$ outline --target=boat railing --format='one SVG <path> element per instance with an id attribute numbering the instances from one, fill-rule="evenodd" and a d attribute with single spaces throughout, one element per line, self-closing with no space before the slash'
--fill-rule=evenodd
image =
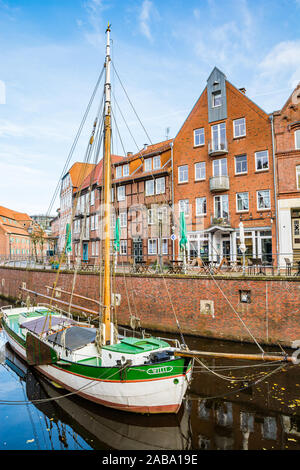
<path id="1" fill-rule="evenodd" d="M 129 336 L 139 337 L 142 339 L 153 336 L 150 334 L 145 332 L 145 330 L 141 330 L 141 331 L 130 329 L 122 326 L 118 326 L 118 330 L 120 335 L 124 337 L 131 337 Z M 175 348 L 180 348 L 180 343 L 178 339 L 174 338 L 167 338 L 159 336 L 156 336 L 157 339 L 165 341 L 169 343 L 173 343 Z"/>

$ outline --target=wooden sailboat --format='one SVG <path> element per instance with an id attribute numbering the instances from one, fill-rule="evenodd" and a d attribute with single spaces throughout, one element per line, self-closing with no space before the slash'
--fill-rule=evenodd
<path id="1" fill-rule="evenodd" d="M 34 366 L 43 376 L 62 387 L 89 400 L 112 408 L 141 413 L 177 413 L 180 408 L 191 377 L 193 359 L 188 357 L 175 357 L 175 352 L 180 350 L 162 339 L 151 337 L 120 337 L 112 318 L 110 240 L 111 166 L 111 136 L 110 25 L 106 32 L 107 37 L 105 66 L 106 76 L 105 82 L 104 125 L 104 241 L 104 278 L 102 307 L 102 322 L 97 329 L 86 323 L 77 322 L 69 315 L 61 312 L 51 306 L 44 306 L 16 308 L 2 307 L 2 323 L 11 347 L 29 364 Z"/>

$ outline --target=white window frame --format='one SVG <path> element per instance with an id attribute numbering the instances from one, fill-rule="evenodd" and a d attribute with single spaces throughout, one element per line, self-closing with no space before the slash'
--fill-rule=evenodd
<path id="1" fill-rule="evenodd" d="M 179 200 L 179 216 L 181 212 L 184 212 L 186 218 L 187 217 L 189 216 L 189 199 L 185 199 L 183 200 Z"/>
<path id="2" fill-rule="evenodd" d="M 155 178 L 155 190 L 156 194 L 164 194 L 165 192 L 165 177 Z"/>
<path id="3" fill-rule="evenodd" d="M 217 90 L 219 91 L 212 92 L 212 106 L 213 108 L 220 107 L 222 104 L 222 94 L 221 90 Z M 216 98 L 217 96 L 220 101 L 220 103 L 218 104 L 216 104 Z"/>
<path id="4" fill-rule="evenodd" d="M 122 177 L 122 166 L 117 166 L 116 169 L 116 179 L 118 179 Z"/>
<path id="5" fill-rule="evenodd" d="M 226 126 L 226 122 L 222 122 L 211 126 L 211 141 L 212 147 L 215 151 L 222 148 L 222 143 L 224 146 L 224 148 L 227 148 L 227 137 Z M 214 137 L 215 133 L 217 136 L 217 138 L 216 147 Z M 222 140 L 222 134 L 223 134 L 224 142 Z M 213 131 L 217 130 L 216 131 L 216 132 Z"/>
<path id="6" fill-rule="evenodd" d="M 269 169 L 269 157 L 268 150 L 265 150 L 261 151 L 255 152 L 255 171 L 257 172 L 268 171 Z M 265 153 L 267 154 L 267 160 L 268 166 L 267 168 L 263 168 L 259 169 L 258 170 L 257 165 L 259 154 L 262 154 Z"/>
<path id="7" fill-rule="evenodd" d="M 238 138 L 246 136 L 246 122 L 245 118 L 241 118 L 234 120 L 233 123 L 234 138 Z M 237 134 L 236 132 L 237 128 L 239 130 L 242 128 L 244 128 L 244 133 L 241 133 Z M 239 121 L 243 121 L 242 123 L 238 123 Z"/>
<path id="8" fill-rule="evenodd" d="M 162 255 L 168 255 L 168 239 L 166 238 L 162 238 Z"/>
<path id="9" fill-rule="evenodd" d="M 126 211 L 122 211 L 119 213 L 120 227 L 121 228 L 126 228 L 127 226 L 127 213 Z"/>
<path id="10" fill-rule="evenodd" d="M 206 197 L 200 197 L 195 199 L 196 211 L 196 217 L 205 216 L 207 215 L 207 202 Z M 204 202 L 205 204 L 205 212 L 200 212 L 199 209 L 204 206 Z M 200 202 L 200 201 L 203 201 L 201 205 Z"/>
<path id="11" fill-rule="evenodd" d="M 153 170 L 152 169 L 152 158 L 148 158 L 144 160 L 144 170 L 145 172 Z"/>
<path id="12" fill-rule="evenodd" d="M 270 190 L 258 190 L 257 193 L 257 210 L 260 212 L 266 210 L 270 210 L 271 208 L 271 197 Z M 269 196 L 268 194 L 270 205 L 268 207 L 260 208 L 259 205 L 259 193 L 269 193 Z"/>
<path id="13" fill-rule="evenodd" d="M 222 159 L 213 160 L 212 164 L 213 166 L 213 175 L 214 177 L 223 176 L 228 176 L 228 171 L 227 158 L 220 158 Z M 225 173 L 223 174 L 224 167 L 223 163 L 225 162 L 226 163 L 225 166 Z M 215 170 L 218 169 L 218 171 Z"/>
<path id="14" fill-rule="evenodd" d="M 300 189 L 300 165 L 297 165 L 296 168 L 296 186 L 299 191 Z"/>
<path id="15" fill-rule="evenodd" d="M 157 253 L 157 239 L 155 238 L 150 238 L 152 239 L 148 239 L 148 255 L 156 255 Z"/>
<path id="16" fill-rule="evenodd" d="M 214 217 L 217 218 L 226 218 L 224 215 L 224 201 L 227 201 L 227 205 L 228 217 L 229 219 L 229 200 L 228 195 L 216 195 L 218 196 L 214 196 Z M 216 213 L 216 202 L 217 198 L 220 198 L 220 209 L 221 215 L 218 216 Z"/>
<path id="17" fill-rule="evenodd" d="M 235 175 L 243 175 L 248 173 L 248 163 L 247 154 L 243 154 L 239 155 L 236 155 L 235 158 Z M 237 158 L 239 158 L 240 157 L 245 157 L 246 163 L 246 171 L 242 171 L 238 172 L 237 169 Z"/>
<path id="18" fill-rule="evenodd" d="M 125 166 L 124 164 L 122 168 L 123 170 L 123 177 L 128 176 L 129 176 L 129 164 L 125 164 Z"/>
<path id="19" fill-rule="evenodd" d="M 195 131 L 194 132 L 194 146 L 197 147 L 205 145 L 205 132 L 204 127 L 193 130 Z M 196 141 L 199 140 L 199 142 Z"/>
<path id="20" fill-rule="evenodd" d="M 148 225 L 154 225 L 155 223 L 155 209 L 153 208 L 149 208 L 147 212 L 147 217 Z"/>
<path id="21" fill-rule="evenodd" d="M 93 189 L 90 194 L 91 194 L 90 201 L 90 205 L 93 206 L 94 206 L 95 202 L 95 192 Z"/>
<path id="22" fill-rule="evenodd" d="M 152 179 L 148 180 L 146 180 L 145 185 L 145 196 L 150 196 L 154 195 L 155 189 L 154 180 Z"/>
<path id="23" fill-rule="evenodd" d="M 153 157 L 153 167 L 154 171 L 156 169 L 160 169 L 161 167 L 161 159 L 160 155 L 158 155 Z"/>
<path id="24" fill-rule="evenodd" d="M 195 163 L 194 167 L 195 171 L 195 181 L 202 181 L 206 179 L 206 162 L 204 161 L 200 162 Z M 205 175 L 201 177 L 197 177 L 197 170 L 198 170 L 200 174 L 204 174 Z"/>
<path id="25" fill-rule="evenodd" d="M 125 187 L 124 185 L 122 186 L 118 186 L 117 189 L 117 200 L 120 201 L 124 201 L 125 199 Z"/>
<path id="26" fill-rule="evenodd" d="M 300 150 L 300 129 L 298 129 L 294 131 L 295 144 L 295 148 L 296 150 Z M 298 142 L 298 146 L 297 144 Z"/>
<path id="27" fill-rule="evenodd" d="M 178 167 L 178 183 L 184 183 L 188 182 L 188 165 L 182 165 Z"/>
<path id="28" fill-rule="evenodd" d="M 120 255 L 122 256 L 126 256 L 127 254 L 127 239 L 121 239 L 120 242 Z"/>
<path id="29" fill-rule="evenodd" d="M 243 212 L 249 212 L 249 192 L 238 192 L 240 193 L 236 193 L 236 212 L 240 213 Z M 247 194 L 248 209 L 239 209 L 238 204 L 238 196 L 242 194 L 243 195 Z"/>

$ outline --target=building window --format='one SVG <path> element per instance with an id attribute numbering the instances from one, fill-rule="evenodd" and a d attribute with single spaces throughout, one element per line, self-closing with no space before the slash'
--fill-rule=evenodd
<path id="1" fill-rule="evenodd" d="M 125 164 L 124 166 L 123 164 L 123 177 L 128 176 L 129 174 L 129 164 Z"/>
<path id="2" fill-rule="evenodd" d="M 127 240 L 120 240 L 120 255 L 127 255 Z"/>
<path id="3" fill-rule="evenodd" d="M 155 210 L 153 209 L 148 209 L 148 223 L 149 225 L 153 225 L 155 222 Z"/>
<path id="4" fill-rule="evenodd" d="M 153 159 L 153 169 L 157 169 L 161 168 L 161 162 L 160 155 L 156 156 Z"/>
<path id="5" fill-rule="evenodd" d="M 195 163 L 195 180 L 197 181 L 201 180 L 205 180 L 206 176 L 206 169 L 205 162 L 197 162 L 199 163 Z"/>
<path id="6" fill-rule="evenodd" d="M 122 177 L 122 166 L 118 166 L 117 168 L 116 166 L 116 177 L 117 179 Z"/>
<path id="7" fill-rule="evenodd" d="M 222 195 L 220 196 L 215 196 L 214 199 L 214 212 L 215 218 L 219 218 L 228 219 L 229 217 L 228 195 Z"/>
<path id="8" fill-rule="evenodd" d="M 212 126 L 212 149 L 215 150 L 226 150 L 227 148 L 226 133 L 226 126 L 224 122 L 219 124 Z"/>
<path id="9" fill-rule="evenodd" d="M 234 138 L 242 137 L 246 135 L 246 129 L 245 118 L 241 118 L 233 121 L 234 131 Z"/>
<path id="10" fill-rule="evenodd" d="M 269 169 L 268 151 L 266 150 L 264 151 L 256 152 L 255 155 L 255 165 L 256 171 L 260 171 Z"/>
<path id="11" fill-rule="evenodd" d="M 122 201 L 125 200 L 125 186 L 119 186 L 117 189 L 117 197 L 118 201 Z"/>
<path id="12" fill-rule="evenodd" d="M 148 254 L 151 255 L 156 255 L 157 253 L 157 239 L 148 239 Z"/>
<path id="13" fill-rule="evenodd" d="M 152 178 L 151 180 L 147 180 L 146 183 L 145 191 L 145 195 L 148 196 L 154 195 L 154 181 Z"/>
<path id="14" fill-rule="evenodd" d="M 90 205 L 93 206 L 95 203 L 95 191 L 93 191 L 95 190 L 91 191 L 90 201 Z"/>
<path id="15" fill-rule="evenodd" d="M 296 130 L 294 134 L 295 134 L 295 149 L 296 149 L 300 150 L 300 129 L 298 130 Z"/>
<path id="16" fill-rule="evenodd" d="M 144 160 L 144 165 L 145 171 L 151 171 L 152 169 L 152 159 L 150 158 Z"/>
<path id="17" fill-rule="evenodd" d="M 162 253 L 163 255 L 167 255 L 168 253 L 168 239 L 164 239 L 166 238 L 162 239 Z"/>
<path id="18" fill-rule="evenodd" d="M 247 173 L 247 155 L 240 155 L 235 157 L 235 174 L 243 174 Z"/>
<path id="19" fill-rule="evenodd" d="M 127 212 L 120 212 L 119 216 L 120 218 L 120 227 L 122 228 L 127 227 Z"/>
<path id="20" fill-rule="evenodd" d="M 178 166 L 178 181 L 179 183 L 183 183 L 188 182 L 188 165 Z"/>
<path id="21" fill-rule="evenodd" d="M 249 193 L 247 192 L 243 192 L 241 193 L 237 193 L 236 198 L 236 203 L 237 211 L 240 212 L 244 212 L 249 210 Z"/>
<path id="22" fill-rule="evenodd" d="M 196 198 L 196 216 L 201 216 L 206 215 L 207 211 L 206 201 L 206 197 L 202 197 L 200 198 Z"/>
<path id="23" fill-rule="evenodd" d="M 300 189 L 300 165 L 296 166 L 296 179 L 297 189 Z"/>
<path id="24" fill-rule="evenodd" d="M 200 146 L 205 144 L 205 139 L 204 128 L 194 129 L 194 146 Z"/>
<path id="25" fill-rule="evenodd" d="M 157 178 L 155 181 L 155 186 L 156 194 L 161 194 L 165 193 L 165 177 L 160 177 L 162 178 Z"/>
<path id="26" fill-rule="evenodd" d="M 263 190 L 261 191 L 257 191 L 257 206 L 258 210 L 263 210 L 272 208 L 271 207 L 270 194 L 270 190 Z"/>
<path id="27" fill-rule="evenodd" d="M 220 159 L 216 160 L 213 161 L 213 175 L 214 177 L 219 176 L 227 176 L 227 160 L 225 157 L 224 159 Z"/>
<path id="28" fill-rule="evenodd" d="M 179 213 L 184 212 L 185 216 L 188 216 L 189 214 L 189 200 L 187 199 L 183 200 L 179 200 Z"/>
<path id="29" fill-rule="evenodd" d="M 221 91 L 217 91 L 212 93 L 212 107 L 216 107 L 221 106 L 222 102 L 221 96 Z"/>

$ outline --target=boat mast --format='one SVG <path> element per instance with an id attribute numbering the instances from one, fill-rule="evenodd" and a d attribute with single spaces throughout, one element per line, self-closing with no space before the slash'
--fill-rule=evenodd
<path id="1" fill-rule="evenodd" d="M 104 339 L 104 344 L 111 344 L 111 293 L 110 258 L 110 233 L 111 229 L 110 225 L 111 195 L 111 93 L 110 70 L 111 63 L 110 52 L 110 26 L 109 22 L 106 32 L 107 37 L 105 65 L 106 71 L 105 89 L 104 132 L 104 275 L 103 312 L 103 321 L 104 329 L 103 333 Z"/>

